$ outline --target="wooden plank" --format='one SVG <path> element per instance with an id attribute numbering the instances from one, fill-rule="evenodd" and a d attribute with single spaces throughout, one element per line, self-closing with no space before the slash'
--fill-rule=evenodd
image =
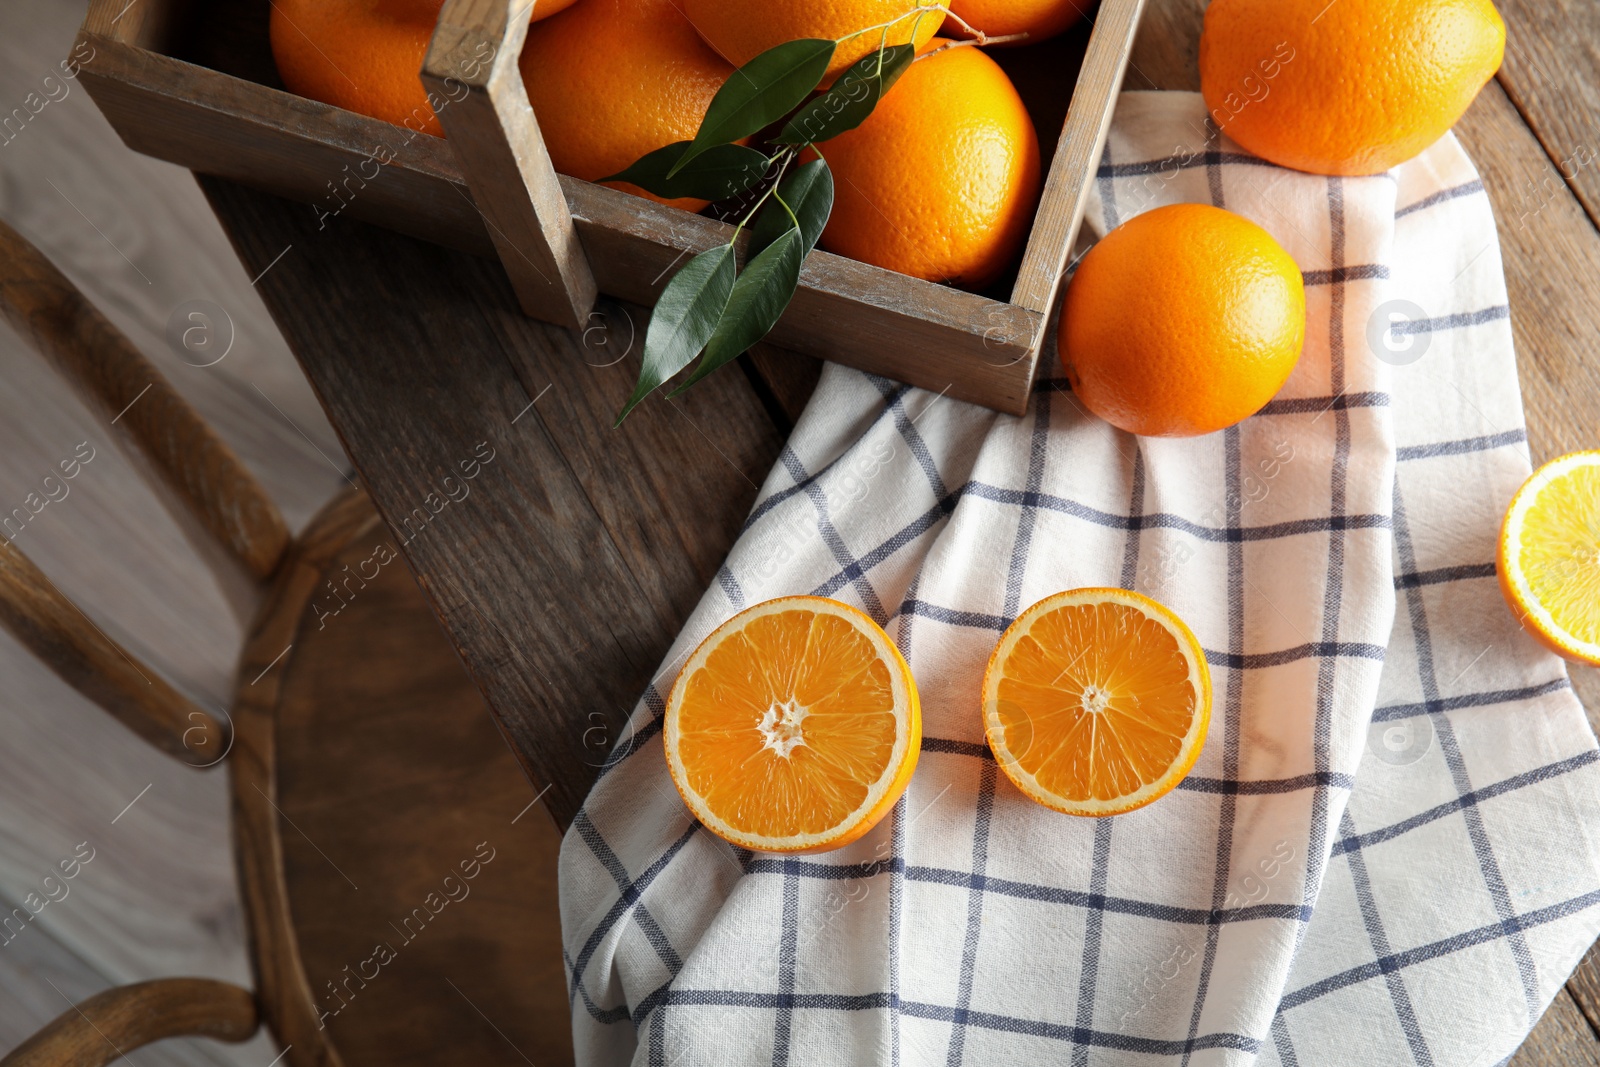
<path id="1" fill-rule="evenodd" d="M 1595 329 L 1595 309 L 1600 307 L 1600 237 L 1573 193 L 1566 188 L 1549 155 L 1499 83 L 1491 81 L 1454 130 L 1480 170 L 1497 217 L 1516 342 L 1531 452 L 1536 463 L 1566 451 L 1594 446 L 1595 427 L 1600 425 L 1600 338 Z M 1130 87 L 1198 91 L 1198 44 L 1204 9 L 1199 0 L 1151 0 L 1130 63 Z M 1586 1005 L 1589 1022 L 1600 1021 L 1600 971 L 1593 951 L 1512 1062 L 1514 1067 L 1600 1063 L 1594 1035 L 1578 1005 Z M 1573 666 L 1573 679 L 1594 724 L 1600 727 L 1600 671 Z M 1547 34 L 1553 58 L 1570 51 L 1571 23 Z M 1543 190 L 1538 211 L 1525 211 L 1522 199 L 1529 189 Z M 1513 42 L 1535 39 L 1520 33 L 1513 0 L 1508 11 Z M 1555 8 L 1528 22 L 1561 25 Z M 1519 83 L 1514 48 L 1508 54 L 1509 82 Z M 1582 46 L 1587 55 L 1595 38 L 1591 33 Z M 1560 115 L 1582 114 L 1573 107 L 1559 110 Z"/>
<path id="2" fill-rule="evenodd" d="M 338 217 L 362 219 L 440 244 L 482 255 L 495 254 L 489 234 L 443 141 L 366 118 L 98 38 L 90 41 L 98 53 L 80 77 L 131 148 L 219 177 L 307 202 L 319 230 Z M 1042 322 L 1036 312 L 818 251 L 807 258 L 798 293 L 769 338 L 777 345 L 869 370 L 958 398 L 1017 414 L 1025 408 L 1034 359 L 1029 347 Z M 628 301 L 653 304 L 673 263 L 730 238 L 732 226 L 563 176 L 562 187 L 600 290 Z"/>
<path id="3" fill-rule="evenodd" d="M 1455 131 L 1479 168 L 1498 218 L 1531 449 L 1535 464 L 1574 449 L 1594 447 L 1596 427 L 1600 425 L 1600 336 L 1596 330 L 1596 308 L 1600 308 L 1600 238 L 1573 195 L 1561 185 L 1556 170 L 1498 83 L 1489 84 Z M 1557 183 L 1557 194 L 1535 215 L 1519 222 L 1520 193 L 1530 182 L 1542 183 L 1548 178 Z"/>
<path id="4" fill-rule="evenodd" d="M 5 1010 L 0 1013 L 0 1051 L 10 1052 L 35 1035 L 74 1003 L 80 1003 L 108 989 L 106 978 L 51 937 L 47 931 L 35 927 L 25 939 L 20 937 L 0 951 L 0 990 L 5 990 Z M 275 1055 L 267 1038 L 261 1036 L 243 1047 L 222 1045 L 204 1038 L 166 1041 L 160 1051 L 161 1061 L 172 1067 L 221 1067 L 227 1063 L 260 1067 Z M 5 911 L 19 904 L 0 900 Z M 148 1062 L 148 1053 L 140 1059 Z"/>
<path id="5" fill-rule="evenodd" d="M 435 109 L 487 225 L 500 260 L 526 314 L 575 329 L 584 323 L 596 300 L 596 286 L 517 66 L 528 31 L 528 5 L 521 0 L 446 0 L 424 60 L 421 79 L 437 102 Z"/>
<path id="6" fill-rule="evenodd" d="M 301 209 L 319 220 L 345 215 L 374 222 L 452 248 L 493 257 L 493 245 L 449 148 L 442 139 L 331 107 L 85 32 L 77 44 L 93 51 L 79 78 L 129 148 L 198 171 L 299 200 L 311 207 Z"/>
<path id="7" fill-rule="evenodd" d="M 79 44 L 94 50 L 80 77 L 130 147 L 196 170 L 309 203 L 320 224 L 347 215 L 478 254 L 494 255 L 494 244 L 449 148 L 443 141 L 86 32 Z M 776 345 L 867 369 L 958 398 L 1019 414 L 1026 406 L 1043 318 L 1038 312 L 819 252 L 807 258 L 799 292 L 770 338 Z M 632 302 L 653 303 L 671 264 L 728 238 L 732 227 L 563 176 L 560 183 L 600 290 Z"/>
<path id="8" fill-rule="evenodd" d="M 964 400 L 1018 415 L 1026 408 L 1035 356 L 1029 346 L 1041 327 L 1041 316 L 1027 309 L 878 268 L 818 250 L 806 257 L 798 292 L 768 339 L 774 345 L 863 369 Z M 602 291 L 632 303 L 653 304 L 676 263 L 728 240 L 733 230 L 728 224 L 658 205 L 611 189 L 563 178 L 579 229 Z"/>
<path id="9" fill-rule="evenodd" d="M 1600 235 L 1577 197 L 1582 191 L 1564 187 L 1560 171 L 1499 82 L 1489 85 L 1455 131 L 1479 168 L 1498 219 L 1532 458 L 1536 465 L 1569 451 L 1595 447 L 1600 418 L 1600 337 L 1596 331 L 1596 308 L 1600 308 Z M 1567 668 L 1593 728 L 1600 733 L 1600 669 L 1571 663 Z"/>
<path id="10" fill-rule="evenodd" d="M 1568 990 L 1564 988 L 1558 992 L 1547 1010 L 1508 1063 L 1508 1067 L 1600 1067 L 1600 1046 L 1593 1031 Z"/>
<path id="11" fill-rule="evenodd" d="M 1499 0 L 1498 6 L 1508 26 L 1507 52 L 1498 80 L 1540 142 L 1549 160 L 1559 173 L 1552 180 L 1519 186 L 1513 192 L 1513 213 L 1501 216 L 1511 226 L 1544 209 L 1564 182 L 1582 204 L 1591 221 L 1600 226 L 1600 106 L 1600 6 L 1578 0 Z"/>
<path id="12" fill-rule="evenodd" d="M 320 579 L 295 609 L 295 647 L 279 677 L 273 727 L 284 883 L 294 936 L 325 1035 L 344 1062 L 426 1067 L 447 1063 L 500 1067 L 572 1063 L 571 1026 L 561 948 L 557 878 L 559 834 L 543 810 L 405 564 L 378 549 L 394 543 L 366 504 L 371 528 L 320 553 L 323 573 L 358 575 L 336 617 L 324 618 L 330 598 Z M 382 658 L 382 670 L 351 670 L 351 664 Z M 346 967 L 366 977 L 351 984 Z M 377 944 L 394 955 L 374 959 Z"/>
<path id="13" fill-rule="evenodd" d="M 290 241 L 301 254 L 285 257 L 258 285 L 334 421 L 367 488 L 534 782 L 561 821 L 570 818 L 677 630 L 712 579 L 780 445 L 777 433 L 742 375 L 715 375 L 681 401 L 651 400 L 614 433 L 609 420 L 632 384 L 644 320 L 638 308 L 608 303 L 609 318 L 583 340 L 521 316 L 498 265 L 339 219 L 319 238 L 313 220 L 293 205 L 206 178 L 202 183 L 247 264 L 263 269 Z M 539 388 L 525 391 L 511 365 L 514 352 Z M 462 464 L 479 463 L 477 480 L 464 483 Z"/>
<path id="14" fill-rule="evenodd" d="M 774 418 L 787 434 L 799 420 L 820 378 L 821 362 L 812 357 L 763 342 L 752 347 L 746 355 L 763 390 L 771 397 L 771 404 L 782 418 Z"/>
<path id="15" fill-rule="evenodd" d="M 1011 296 L 1011 302 L 1041 315 L 1040 329 L 1053 306 L 1097 171 L 1144 6 L 1144 0 L 1105 0 L 1094 15 L 1095 25 L 1051 165 L 1023 260 Z M 1035 337 L 1034 349 L 1038 349 L 1043 337 Z"/>
<path id="16" fill-rule="evenodd" d="M 319 408 L 188 172 L 127 151 L 81 86 L 61 78 L 57 62 L 71 53 L 83 5 L 13 5 L 0 19 L 0 96 L 17 104 L 54 70 L 53 100 L 0 155 L 5 219 L 41 247 L 228 441 L 297 525 L 339 477 L 315 449 L 342 460 Z M 98 850 L 64 901 L 46 908 L 21 936 L 0 948 L 0 1052 L 10 1049 L 74 1002 L 113 985 L 163 975 L 198 975 L 251 984 L 230 849 L 224 772 L 200 773 L 161 754 L 60 681 L 9 636 L 0 636 L 1 715 L 7 740 L 0 755 L 0 894 L 16 906 L 81 841 Z M 0 326 L 0 511 L 9 511 L 86 440 L 98 451 L 62 500 L 51 503 L 16 541 L 43 572 L 116 642 L 208 709 L 226 706 L 241 630 L 181 534 L 112 440 L 128 421 L 92 414 L 22 340 Z M 169 343 L 166 327 L 175 305 L 199 296 L 225 309 L 238 341 L 222 363 L 201 368 L 207 360 Z M 177 1040 L 131 1056 L 136 1063 L 265 1067 L 278 1052 L 260 1036 L 244 1046 Z M 307 432 L 315 447 L 273 405 Z"/>
<path id="17" fill-rule="evenodd" d="M 1600 942 L 1590 948 L 1569 979 L 1566 986 L 1575 1003 L 1594 1030 L 1600 1034 Z"/>

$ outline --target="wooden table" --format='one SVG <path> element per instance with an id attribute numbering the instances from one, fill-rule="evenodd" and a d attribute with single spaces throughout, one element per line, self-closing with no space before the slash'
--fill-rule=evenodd
<path id="1" fill-rule="evenodd" d="M 604 301 L 581 336 L 524 319 L 498 264 L 338 219 L 322 230 L 308 209 L 206 178 L 206 191 L 323 404 L 354 465 L 550 811 L 563 826 L 578 807 L 606 751 L 622 737 L 626 717 L 735 538 L 763 478 L 816 381 L 816 363 L 780 352 L 759 352 L 675 402 L 656 395 L 614 432 L 610 415 L 631 387 L 647 312 Z M 1600 429 L 1600 111 L 1600 6 L 1578 0 L 1499 0 L 1511 32 L 1506 63 L 1456 130 L 1483 173 L 1499 219 L 1534 459 L 1596 445 Z M 1518 1065 L 1600 1064 L 1600 960 L 1592 952 L 1513 1062 Z M 1196 89 L 1201 0 L 1151 0 L 1127 82 L 1130 88 Z M 1600 709 L 1596 672 L 1574 672 L 1587 708 Z"/>

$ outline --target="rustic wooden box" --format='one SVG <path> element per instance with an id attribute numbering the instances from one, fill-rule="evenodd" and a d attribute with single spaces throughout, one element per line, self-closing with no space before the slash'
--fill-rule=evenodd
<path id="1" fill-rule="evenodd" d="M 552 171 L 515 62 L 528 28 L 509 18 L 526 0 L 446 0 L 422 72 L 424 82 L 452 99 L 439 113 L 449 139 L 444 140 L 281 91 L 267 39 L 268 0 L 93 0 L 74 51 L 87 89 L 129 148 L 187 167 L 473 253 L 500 256 L 524 309 L 541 319 L 577 327 L 587 320 L 597 290 L 630 302 L 653 304 L 674 262 L 727 240 L 729 225 L 565 176 Z M 1048 167 L 1037 216 L 1009 293 L 971 294 L 819 251 L 807 257 L 796 296 L 769 341 L 1013 414 L 1025 409 L 1050 315 L 1097 167 L 1144 0 L 1103 0 L 1091 24 L 1026 49 L 989 50 L 1009 70 L 1035 118 Z M 1068 100 L 1061 90 L 1076 69 L 1076 85 Z"/>

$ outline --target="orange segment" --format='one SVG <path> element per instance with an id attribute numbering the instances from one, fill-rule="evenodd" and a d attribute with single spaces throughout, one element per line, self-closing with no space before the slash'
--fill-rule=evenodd
<path id="1" fill-rule="evenodd" d="M 1006 631 L 987 665 L 983 688 L 986 736 L 1002 770 L 1027 796 L 1059 812 L 1092 816 L 1114 815 L 1146 805 L 1172 789 L 1190 771 L 1203 746 L 1210 717 L 1211 686 L 1203 651 L 1191 631 L 1170 609 L 1143 595 L 1125 590 L 1090 588 L 1054 594 L 1029 608 Z"/>
<path id="2" fill-rule="evenodd" d="M 709 830 L 737 845 L 766 852 L 824 851 L 860 838 L 892 808 L 911 778 L 921 742 L 920 707 L 911 671 L 883 630 L 859 610 L 825 598 L 798 596 L 769 601 L 739 613 L 708 636 L 686 663 L 668 699 L 664 736 L 669 771 L 686 804 Z"/>
<path id="3" fill-rule="evenodd" d="M 1514 497 L 1502 526 L 1497 555 L 1497 571 L 1504 596 L 1524 627 L 1551 650 L 1569 659 L 1600 666 L 1600 450 L 1560 456 L 1535 472 Z"/>

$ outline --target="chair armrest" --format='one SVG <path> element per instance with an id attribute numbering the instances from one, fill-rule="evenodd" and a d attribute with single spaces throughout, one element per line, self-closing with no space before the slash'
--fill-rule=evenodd
<path id="1" fill-rule="evenodd" d="M 233 984 L 203 979 L 181 978 L 149 981 L 107 990 L 71 1007 L 0 1061 L 0 1067 L 103 1067 L 136 1048 L 171 1037 L 200 1036 L 231 1042 L 245 1041 L 257 1031 L 259 1015 L 253 994 Z"/>

